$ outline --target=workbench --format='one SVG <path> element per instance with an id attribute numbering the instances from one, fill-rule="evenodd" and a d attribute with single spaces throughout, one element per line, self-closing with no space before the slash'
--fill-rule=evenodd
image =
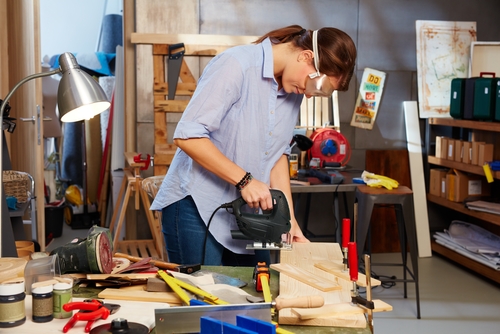
<path id="1" fill-rule="evenodd" d="M 352 179 L 356 177 L 361 177 L 362 171 L 358 170 L 344 170 L 339 172 L 345 177 L 343 183 L 339 184 L 325 184 L 297 185 L 292 183 L 291 188 L 292 194 L 298 194 L 299 196 L 295 201 L 295 212 L 297 212 L 297 205 L 300 200 L 300 196 L 301 194 L 307 194 L 306 203 L 306 207 L 303 220 L 303 223 L 301 227 L 305 236 L 308 237 L 308 224 L 311 195 L 314 193 L 333 193 L 334 214 L 337 224 L 341 225 L 342 219 L 340 216 L 339 199 L 339 194 L 342 193 L 344 198 L 344 203 L 346 203 L 347 218 L 352 218 L 349 214 L 347 198 L 346 193 L 350 192 L 354 193 L 358 185 L 358 184 L 353 183 Z M 341 228 L 336 228 L 335 234 L 335 241 L 339 242 L 341 239 Z"/>
<path id="2" fill-rule="evenodd" d="M 248 293 L 255 296 L 259 296 L 259 292 L 256 292 L 252 282 L 253 274 L 253 268 L 249 267 L 237 267 L 215 266 L 202 266 L 202 270 L 207 271 L 224 274 L 232 277 L 236 277 L 248 283 L 248 285 L 242 289 Z M 368 327 L 362 329 L 358 328 L 323 327 L 284 325 L 281 327 L 289 331 L 299 334 L 310 334 L 337 333 L 344 334 L 367 334 L 371 333 Z M 81 289 L 75 288 L 73 295 L 74 297 L 91 298 L 96 298 L 101 289 L 91 288 L 85 288 Z M 273 300 L 279 295 L 279 273 L 273 270 L 270 270 L 271 274 L 270 285 Z M 151 333 L 156 334 L 155 329 Z"/>

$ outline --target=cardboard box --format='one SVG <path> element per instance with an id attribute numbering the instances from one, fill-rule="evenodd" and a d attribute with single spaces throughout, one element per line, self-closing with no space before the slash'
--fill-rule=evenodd
<path id="1" fill-rule="evenodd" d="M 451 169 L 446 176 L 446 198 L 451 201 L 458 202 L 463 202 L 466 198 L 471 197 L 476 197 L 485 196 L 489 195 L 489 186 L 484 177 L 477 175 L 469 175 L 465 173 L 455 169 Z"/>
<path id="2" fill-rule="evenodd" d="M 455 152 L 455 140 L 450 138 L 448 138 L 447 141 L 447 153 L 446 159 L 450 160 L 454 160 Z"/>
<path id="3" fill-rule="evenodd" d="M 436 158 L 446 159 L 447 157 L 447 138 L 443 136 L 437 136 L 436 139 L 436 143 L 435 154 Z"/>
<path id="4" fill-rule="evenodd" d="M 479 151 L 479 146 L 482 144 L 484 144 L 484 142 L 472 142 L 472 147 L 471 160 L 471 164 L 476 165 L 478 165 Z"/>
<path id="5" fill-rule="evenodd" d="M 463 141 L 461 140 L 455 140 L 455 145 L 454 143 L 455 148 L 454 159 L 455 161 L 460 162 L 462 161 L 463 151 Z"/>
<path id="6" fill-rule="evenodd" d="M 463 151 L 462 158 L 462 163 L 470 164 L 471 163 L 472 147 L 472 143 L 467 141 L 464 141 L 463 144 L 463 148 L 462 153 Z"/>
<path id="7" fill-rule="evenodd" d="M 432 195 L 442 197 L 445 192 L 446 176 L 448 172 L 448 169 L 440 168 L 432 168 L 434 169 L 430 169 L 430 176 L 429 193 Z"/>
<path id="8" fill-rule="evenodd" d="M 478 165 L 482 167 L 485 163 L 490 162 L 493 160 L 493 155 L 494 145 L 492 144 L 480 144 L 479 146 L 478 161 Z"/>

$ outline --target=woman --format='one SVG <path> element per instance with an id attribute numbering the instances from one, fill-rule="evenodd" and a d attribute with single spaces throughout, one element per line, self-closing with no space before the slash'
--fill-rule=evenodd
<path id="1" fill-rule="evenodd" d="M 260 38 L 253 44 L 231 48 L 214 57 L 204 70 L 196 89 L 174 133 L 174 141 L 178 148 L 172 163 L 152 206 L 151 210 L 162 210 L 162 224 L 169 260 L 175 263 L 203 263 L 207 265 L 255 265 L 256 261 L 270 262 L 270 252 L 246 250 L 246 245 L 250 241 L 232 239 L 230 231 L 237 230 L 234 216 L 223 210 L 215 211 L 221 204 L 228 203 L 241 196 L 252 210 L 267 210 L 272 208 L 270 188 L 280 189 L 288 200 L 291 218 L 290 234 L 293 242 L 309 242 L 304 236 L 294 216 L 290 186 L 288 162 L 289 146 L 298 117 L 303 96 L 331 96 L 333 90 L 346 91 L 355 66 L 356 49 L 351 37 L 336 28 L 323 28 L 317 31 L 308 31 L 297 25 L 271 31 Z M 210 220 L 209 230 L 207 236 L 207 225 Z"/>

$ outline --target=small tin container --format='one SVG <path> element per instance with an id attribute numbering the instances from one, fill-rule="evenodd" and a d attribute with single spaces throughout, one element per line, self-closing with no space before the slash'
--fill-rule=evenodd
<path id="1" fill-rule="evenodd" d="M 32 287 L 31 294 L 32 292 L 32 318 L 33 322 L 43 323 L 48 322 L 53 320 L 53 306 L 54 308 L 53 299 L 53 284 L 48 285 L 34 288 Z"/>
<path id="2" fill-rule="evenodd" d="M 24 280 L 10 283 L 5 283 L 0 284 L 0 328 L 6 328 L 15 327 L 24 324 L 26 319 L 25 310 L 25 285 Z"/>
<path id="3" fill-rule="evenodd" d="M 57 283 L 53 285 L 53 317 L 57 319 L 62 319 L 69 318 L 73 315 L 73 311 L 67 312 L 63 309 L 63 305 L 72 301 L 72 288 L 73 284 L 72 284 L 72 280 L 67 280 L 71 282 L 71 283 L 61 282 Z"/>

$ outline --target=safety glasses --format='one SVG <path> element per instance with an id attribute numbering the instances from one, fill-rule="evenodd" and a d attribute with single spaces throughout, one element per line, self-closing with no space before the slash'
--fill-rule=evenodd
<path id="1" fill-rule="evenodd" d="M 304 90 L 305 95 L 312 96 L 330 97 L 335 89 L 334 88 L 329 79 L 328 76 L 319 72 L 319 58 L 317 42 L 317 35 L 318 31 L 314 30 L 312 36 L 314 59 L 314 64 L 316 71 L 315 73 L 311 73 L 306 79 L 305 92 Z"/>

